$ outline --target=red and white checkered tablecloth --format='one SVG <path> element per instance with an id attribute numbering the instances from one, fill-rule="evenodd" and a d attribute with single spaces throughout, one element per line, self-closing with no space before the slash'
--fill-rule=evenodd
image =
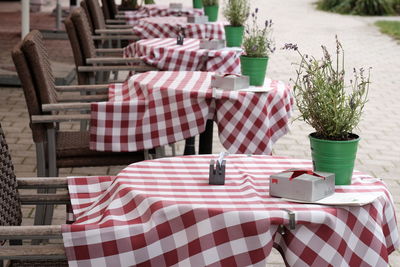
<path id="1" fill-rule="evenodd" d="M 266 80 L 265 87 L 270 90 L 265 93 L 261 93 L 230 91 L 224 91 L 210 88 L 212 73 L 206 72 L 164 72 L 154 71 L 134 75 L 129 80 L 122 84 L 112 84 L 109 89 L 109 102 L 91 103 L 90 149 L 100 151 L 134 151 L 152 148 L 176 142 L 202 133 L 205 129 L 207 119 L 212 119 L 217 123 L 221 144 L 231 153 L 260 154 L 271 154 L 272 146 L 277 139 L 287 133 L 293 100 L 290 88 L 280 81 Z"/>
<path id="2" fill-rule="evenodd" d="M 176 38 L 157 38 L 153 39 L 143 39 L 131 44 L 124 48 L 124 57 L 139 57 L 144 60 L 147 64 L 157 67 L 159 70 L 184 71 L 207 71 L 221 73 L 241 74 L 240 63 L 240 55 L 242 54 L 242 50 L 237 48 L 227 48 L 215 50 L 200 49 L 200 40 L 196 39 L 186 38 L 183 45 L 176 45 Z"/>
<path id="3" fill-rule="evenodd" d="M 163 38 L 176 38 L 178 32 L 179 26 L 183 28 L 185 32 L 185 36 L 188 38 L 203 39 L 225 39 L 224 26 L 223 22 L 218 22 L 202 24 L 187 23 L 187 17 L 150 17 L 146 18 L 139 19 L 138 24 L 134 26 L 133 31 L 135 35 L 142 39 Z"/>
<path id="4" fill-rule="evenodd" d="M 197 9 L 185 7 L 180 10 L 170 9 L 169 6 L 157 5 L 146 5 L 135 11 L 125 11 L 124 15 L 126 20 L 128 24 L 132 25 L 136 25 L 139 19 L 143 18 L 156 16 L 160 17 L 173 16 L 182 16 L 186 17 L 187 16 L 194 15 L 199 16 L 204 15 L 203 9 Z"/>
<path id="5" fill-rule="evenodd" d="M 333 266 L 388 266 L 388 256 L 399 244 L 394 205 L 390 194 L 382 181 L 358 172 L 354 173 L 352 186 L 337 186 L 335 191 L 343 194 L 381 192 L 381 196 L 371 203 L 360 207 L 350 206 L 328 206 L 293 203 L 269 196 L 269 175 L 290 168 L 311 168 L 311 161 L 265 156 L 232 155 L 227 157 L 225 185 L 208 185 L 209 162 L 213 155 L 166 158 L 136 163 L 127 167 L 115 177 L 75 177 L 67 179 L 74 213 L 77 218 L 75 224 L 62 226 L 65 250 L 70 266 L 251 266 L 264 266 L 274 244 L 281 249 L 289 266 L 314 266 L 318 267 Z M 296 229 L 288 229 L 288 210 L 295 213 Z M 278 225 L 286 225 L 284 235 L 278 230 Z"/>

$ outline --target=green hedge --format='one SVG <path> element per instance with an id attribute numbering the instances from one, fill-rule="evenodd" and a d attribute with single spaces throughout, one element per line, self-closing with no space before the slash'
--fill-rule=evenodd
<path id="1" fill-rule="evenodd" d="M 400 0 L 318 0 L 317 5 L 319 9 L 338 13 L 343 14 L 366 15 L 393 15 L 400 14 Z"/>

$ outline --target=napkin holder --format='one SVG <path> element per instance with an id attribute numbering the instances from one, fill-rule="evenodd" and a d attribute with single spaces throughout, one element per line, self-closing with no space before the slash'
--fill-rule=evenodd
<path id="1" fill-rule="evenodd" d="M 249 81 L 249 77 L 244 75 L 228 74 L 214 74 L 211 79 L 211 87 L 220 88 L 218 89 L 227 90 L 236 90 L 248 88 L 250 87 Z"/>
<path id="2" fill-rule="evenodd" d="M 225 174 L 226 160 L 222 160 L 222 163 L 218 162 L 220 161 L 211 160 L 210 162 L 209 171 L 209 184 L 212 185 L 224 185 L 225 183 Z"/>
<path id="3" fill-rule="evenodd" d="M 170 3 L 169 6 L 170 9 L 177 10 L 182 10 L 183 8 L 183 7 L 182 3 Z"/>
<path id="4" fill-rule="evenodd" d="M 177 45 L 183 45 L 184 43 L 185 33 L 184 28 L 183 28 L 179 26 L 178 28 L 176 40 L 177 40 Z"/>
<path id="5" fill-rule="evenodd" d="M 205 39 L 201 39 L 200 41 L 199 48 L 201 49 L 216 50 L 221 49 L 225 47 L 225 41 L 223 40 L 215 39 L 209 40 Z"/>
<path id="6" fill-rule="evenodd" d="M 335 174 L 316 171 L 296 169 L 290 169 L 270 176 L 269 190 L 270 196 L 279 197 L 310 202 L 313 202 L 329 196 L 333 194 L 335 190 Z"/>
<path id="7" fill-rule="evenodd" d="M 187 17 L 187 23 L 203 24 L 208 23 L 208 16 L 195 16 L 191 15 Z"/>

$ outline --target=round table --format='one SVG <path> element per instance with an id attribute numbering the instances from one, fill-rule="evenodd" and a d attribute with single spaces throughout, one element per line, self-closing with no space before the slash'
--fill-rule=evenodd
<path id="1" fill-rule="evenodd" d="M 226 158 L 225 185 L 208 185 L 210 159 L 217 159 L 216 155 L 199 156 L 165 158 L 131 164 L 115 177 L 70 177 L 68 181 L 73 211 L 77 218 L 75 224 L 62 226 L 64 244 L 67 257 L 71 266 L 79 266 L 91 263 L 125 266 L 137 265 L 150 266 L 178 265 L 183 266 L 264 266 L 273 246 L 279 249 L 289 266 L 388 266 L 388 256 L 399 244 L 394 205 L 388 190 L 382 181 L 355 171 L 351 186 L 336 186 L 336 192 L 350 196 L 355 193 L 366 195 L 380 193 L 379 197 L 364 206 L 328 206 L 290 202 L 269 196 L 269 175 L 291 168 L 311 169 L 312 165 L 309 160 L 264 156 L 231 155 Z M 289 227 L 289 213 L 294 214 L 295 229 Z"/>
<path id="2" fill-rule="evenodd" d="M 131 44 L 124 48 L 124 57 L 139 57 L 145 61 L 148 64 L 156 67 L 160 70 L 183 71 L 206 71 L 220 73 L 227 73 L 240 74 L 240 56 L 242 53 L 242 49 L 238 48 L 226 48 L 215 50 L 200 49 L 200 39 L 185 38 L 183 45 L 177 45 L 177 42 L 175 38 L 156 38 L 154 39 L 143 39 Z"/>
<path id="3" fill-rule="evenodd" d="M 186 38 L 207 39 L 225 39 L 224 24 L 220 22 L 201 24 L 187 23 L 187 17 L 151 17 L 140 19 L 137 25 L 133 28 L 133 33 L 142 39 L 161 38 L 176 38 L 178 31 L 180 27 L 184 29 Z"/>

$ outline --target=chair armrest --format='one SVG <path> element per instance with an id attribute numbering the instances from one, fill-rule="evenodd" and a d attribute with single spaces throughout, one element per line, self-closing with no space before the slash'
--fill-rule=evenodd
<path id="1" fill-rule="evenodd" d="M 45 239 L 58 238 L 62 237 L 61 225 L 45 225 L 41 226 L 37 225 L 38 226 L 0 226 L 0 240 L 17 239 Z"/>
<path id="2" fill-rule="evenodd" d="M 66 115 L 35 115 L 31 116 L 31 122 L 34 123 L 45 123 L 64 122 L 68 122 L 77 121 L 90 120 L 90 114 L 68 114 Z"/>
<path id="3" fill-rule="evenodd" d="M 133 26 L 132 25 L 122 24 L 116 24 L 118 25 L 113 24 L 109 25 L 111 24 L 106 24 L 106 28 L 109 29 L 130 29 L 132 33 Z"/>
<path id="4" fill-rule="evenodd" d="M 127 34 L 129 35 L 133 34 L 133 32 L 132 27 L 128 29 L 96 29 L 95 32 L 97 34 L 110 34 L 114 35 L 119 34 L 119 35 L 123 34 Z"/>
<path id="5" fill-rule="evenodd" d="M 91 103 L 59 103 L 57 104 L 44 104 L 42 105 L 42 109 L 44 112 L 51 111 L 60 111 L 73 110 L 90 111 L 90 107 Z"/>
<path id="6" fill-rule="evenodd" d="M 141 39 L 137 36 L 132 34 L 133 35 L 96 35 L 92 36 L 93 40 L 123 40 L 136 41 Z"/>
<path id="7" fill-rule="evenodd" d="M 120 12 L 114 17 L 117 19 L 125 19 L 126 17 L 124 12 Z"/>
<path id="8" fill-rule="evenodd" d="M 97 102 L 104 101 L 108 100 L 108 95 L 106 94 L 100 94 L 102 95 L 96 94 L 98 95 L 75 95 L 65 96 L 58 98 L 58 101 L 61 102 Z"/>
<path id="9" fill-rule="evenodd" d="M 79 72 L 87 72 L 106 71 L 130 71 L 143 72 L 155 70 L 159 70 L 156 68 L 151 66 L 145 65 L 117 65 L 115 66 L 79 66 L 78 69 Z"/>
<path id="10" fill-rule="evenodd" d="M 27 189 L 48 188 L 66 188 L 68 187 L 68 183 L 67 178 L 63 177 L 37 177 L 29 178 L 23 177 L 25 178 L 17 178 L 18 188 L 21 189 Z"/>
<path id="11" fill-rule="evenodd" d="M 108 92 L 109 84 L 101 84 L 97 85 L 75 85 L 59 86 L 55 86 L 55 89 L 60 92 Z"/>
<path id="12" fill-rule="evenodd" d="M 143 60 L 139 58 L 135 58 L 131 57 L 132 58 L 113 57 L 97 57 L 95 58 L 87 58 L 86 61 L 87 64 L 107 64 L 107 63 L 111 64 L 130 63 L 143 63 Z"/>
<path id="13" fill-rule="evenodd" d="M 25 260 L 56 259 L 54 260 L 62 259 L 66 259 L 65 250 L 63 244 L 49 244 L 47 245 L 34 245 L 12 246 L 5 246 L 1 247 L 0 254 L 0 260 L 8 259 Z M 15 227 L 21 227 L 20 225 Z"/>
<path id="14" fill-rule="evenodd" d="M 123 19 L 107 19 L 106 22 L 108 24 L 117 24 L 115 25 L 122 24 L 126 24 L 126 21 Z"/>

